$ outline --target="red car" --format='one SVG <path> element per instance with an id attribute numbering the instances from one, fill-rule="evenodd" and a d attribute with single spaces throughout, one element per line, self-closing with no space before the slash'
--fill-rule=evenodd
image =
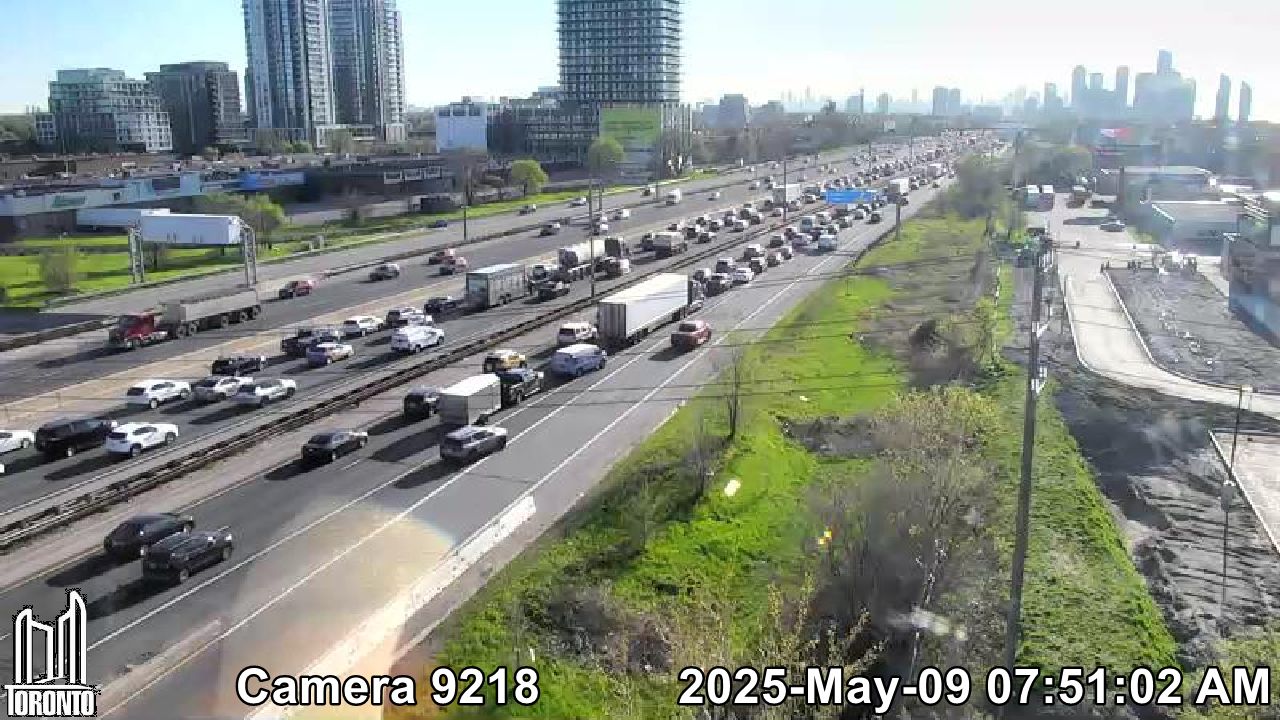
<path id="1" fill-rule="evenodd" d="M 285 284 L 278 292 L 278 298 L 285 299 L 309 295 L 316 288 L 317 284 L 316 280 L 309 278 L 305 279 L 292 280 Z"/>
<path id="2" fill-rule="evenodd" d="M 446 248 L 437 251 L 428 257 L 428 264 L 438 264 L 447 263 L 453 260 L 455 256 L 455 251 L 450 248 Z"/>
<path id="3" fill-rule="evenodd" d="M 711 336 L 711 329 L 707 322 L 702 320 L 687 320 L 680 323 L 671 336 L 672 347 L 677 349 L 686 350 L 695 348 L 707 342 Z"/>

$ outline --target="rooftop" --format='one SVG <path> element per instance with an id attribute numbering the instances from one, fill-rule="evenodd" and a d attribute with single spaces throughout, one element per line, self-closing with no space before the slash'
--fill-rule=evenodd
<path id="1" fill-rule="evenodd" d="M 1124 169 L 1127 174 L 1149 174 L 1195 176 L 1202 176 L 1207 177 L 1213 174 L 1210 171 L 1193 166 L 1181 165 L 1164 165 L 1160 166 L 1126 166 Z"/>
<path id="2" fill-rule="evenodd" d="M 1242 208 L 1240 202 L 1216 201 L 1157 201 L 1152 204 L 1154 209 L 1174 222 L 1199 222 L 1222 223 L 1235 225 Z"/>

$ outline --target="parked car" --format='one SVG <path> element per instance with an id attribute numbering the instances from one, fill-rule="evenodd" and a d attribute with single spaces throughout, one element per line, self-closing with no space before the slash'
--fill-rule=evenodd
<path id="1" fill-rule="evenodd" d="M 249 375 L 267 369 L 269 359 L 265 356 L 238 356 L 221 357 L 213 361 L 210 372 L 214 375 L 234 376 Z"/>
<path id="2" fill-rule="evenodd" d="M 452 261 L 455 257 L 455 251 L 451 248 L 443 248 L 435 252 L 428 256 L 428 264 L 440 264 L 445 262 Z"/>
<path id="3" fill-rule="evenodd" d="M 472 462 L 506 447 L 508 436 L 507 429 L 495 426 L 482 426 L 468 425 L 447 434 L 440 444 L 439 453 L 442 459 L 455 462 Z"/>
<path id="4" fill-rule="evenodd" d="M 297 389 L 296 382 L 291 379 L 268 379 L 264 380 L 257 380 L 253 383 L 243 386 L 232 398 L 233 402 L 243 405 L 251 405 L 259 407 L 263 407 L 271 402 L 290 398 L 295 394 Z"/>
<path id="5" fill-rule="evenodd" d="M 109 454 L 116 456 L 136 457 L 147 449 L 171 444 L 178 438 L 179 432 L 177 425 L 166 423 L 131 422 L 118 425 L 107 436 L 104 446 Z"/>
<path id="6" fill-rule="evenodd" d="M 543 373 L 527 368 L 516 368 L 498 373 L 498 377 L 501 384 L 501 399 L 503 407 L 510 407 L 516 405 L 529 396 L 535 394 L 541 390 L 544 377 Z"/>
<path id="7" fill-rule="evenodd" d="M 279 299 L 286 299 L 309 295 L 316 287 L 318 283 L 315 279 L 307 278 L 291 280 L 278 290 L 278 295 Z"/>
<path id="8" fill-rule="evenodd" d="M 391 309 L 385 313 L 383 323 L 385 327 L 394 328 L 416 325 L 431 324 L 431 319 L 415 307 L 409 306 L 405 306 Z"/>
<path id="9" fill-rule="evenodd" d="M 373 316 L 367 315 L 360 315 L 346 319 L 342 324 L 342 331 L 345 337 L 363 337 L 375 332 L 381 331 L 384 327 L 383 321 Z"/>
<path id="10" fill-rule="evenodd" d="M 750 283 L 754 278 L 755 274 L 751 268 L 747 267 L 738 267 L 733 270 L 732 275 L 733 282 L 736 284 L 743 284 Z"/>
<path id="11" fill-rule="evenodd" d="M 536 293 L 538 300 L 543 301 L 552 300 L 569 294 L 572 291 L 570 285 L 562 281 L 555 280 L 553 281 L 545 281 L 538 284 Z"/>
<path id="12" fill-rule="evenodd" d="M 188 382 L 160 379 L 150 379 L 137 382 L 126 391 L 126 404 L 130 406 L 146 406 L 155 410 L 159 405 L 174 401 L 185 401 L 191 397 L 192 391 Z"/>
<path id="13" fill-rule="evenodd" d="M 671 334 L 671 345 L 677 349 L 692 349 L 708 341 L 711 336 L 711 329 L 708 323 L 702 320 L 686 320 L 681 322 Z"/>
<path id="14" fill-rule="evenodd" d="M 488 373 L 494 373 L 519 367 L 527 367 L 527 359 L 525 355 L 510 349 L 497 349 L 490 352 L 484 359 L 482 364 L 483 372 Z"/>
<path id="15" fill-rule="evenodd" d="M 432 386 L 412 388 L 402 401 L 403 409 L 402 414 L 405 419 L 410 420 L 428 417 L 435 412 L 438 402 L 441 388 Z"/>
<path id="16" fill-rule="evenodd" d="M 196 523 L 192 516 L 173 513 L 149 513 L 134 516 L 118 525 L 104 537 L 103 548 L 106 555 L 119 559 L 134 559 L 144 555 L 151 545 L 173 535 L 189 533 L 195 529 Z"/>
<path id="17" fill-rule="evenodd" d="M 427 348 L 436 347 L 442 344 L 445 334 L 443 330 L 432 326 L 422 325 L 414 325 L 397 329 L 393 334 L 390 343 L 391 349 L 399 352 L 416 353 Z"/>
<path id="18" fill-rule="evenodd" d="M 33 432 L 24 430 L 0 430 L 0 454 L 3 454 L 26 449 L 35 444 L 35 436 Z"/>
<path id="19" fill-rule="evenodd" d="M 557 346 L 562 347 L 575 344 L 595 341 L 597 337 L 597 330 L 595 326 L 587 322 L 581 321 L 575 321 L 562 324 L 557 332 Z"/>
<path id="20" fill-rule="evenodd" d="M 320 367 L 351 358 L 354 354 L 354 349 L 352 345 L 345 343 L 319 343 L 308 349 L 306 357 L 309 365 L 313 367 Z"/>
<path id="21" fill-rule="evenodd" d="M 377 266 L 370 272 L 369 277 L 370 281 L 375 281 L 398 278 L 401 274 L 401 270 L 399 265 L 395 263 L 385 263 Z"/>
<path id="22" fill-rule="evenodd" d="M 193 393 L 196 400 L 203 402 L 219 402 L 233 396 L 241 387 L 254 381 L 252 377 L 242 376 L 211 375 L 196 383 L 193 387 Z"/>
<path id="23" fill-rule="evenodd" d="M 362 448 L 367 445 L 369 436 L 367 432 L 345 429 L 336 429 L 315 434 L 304 443 L 301 449 L 301 460 L 303 464 L 334 462 L 342 455 Z"/>
<path id="24" fill-rule="evenodd" d="M 108 434 L 118 424 L 114 420 L 92 417 L 79 417 L 53 420 L 39 427 L 35 433 L 35 447 L 48 458 L 59 456 L 72 457 L 77 451 L 100 447 Z"/>
<path id="25" fill-rule="evenodd" d="M 152 583 L 182 583 L 189 579 L 192 573 L 230 559 L 233 553 L 234 545 L 232 533 L 224 530 L 214 531 L 193 531 L 168 536 L 149 547 L 143 556 L 143 579 Z"/>
<path id="26" fill-rule="evenodd" d="M 607 353 L 595 344 L 580 343 L 558 349 L 552 356 L 548 364 L 549 371 L 562 376 L 577 377 L 589 372 L 603 369 L 607 361 Z"/>
<path id="27" fill-rule="evenodd" d="M 447 314 L 458 310 L 461 306 L 460 300 L 455 297 L 446 295 L 444 296 L 436 296 L 428 299 L 424 305 L 424 312 L 438 315 Z"/>

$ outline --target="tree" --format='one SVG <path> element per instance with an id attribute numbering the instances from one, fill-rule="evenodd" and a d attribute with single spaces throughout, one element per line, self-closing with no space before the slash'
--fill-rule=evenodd
<path id="1" fill-rule="evenodd" d="M 286 219 L 283 208 L 266 195 L 243 196 L 225 193 L 215 193 L 197 198 L 196 208 L 202 213 L 238 216 L 255 231 L 259 241 L 271 246 L 270 234 L 286 223 Z"/>
<path id="2" fill-rule="evenodd" d="M 313 152 L 313 147 L 308 141 L 298 141 L 287 144 L 287 152 L 295 154 L 309 154 Z"/>
<path id="3" fill-rule="evenodd" d="M 589 147 L 587 155 L 587 164 L 594 177 L 611 177 L 617 170 L 625 156 L 622 146 L 615 138 L 608 136 L 602 136 L 596 138 Z"/>
<path id="4" fill-rule="evenodd" d="M 54 249 L 42 252 L 40 256 L 39 268 L 42 280 L 47 289 L 55 293 L 64 294 L 74 291 L 80 277 L 78 249 L 73 245 L 67 244 Z"/>
<path id="5" fill-rule="evenodd" d="M 356 147 L 355 139 L 350 130 L 344 128 L 329 132 L 326 136 L 327 149 L 333 153 L 344 154 L 355 152 Z"/>
<path id="6" fill-rule="evenodd" d="M 537 161 L 529 158 L 514 161 L 511 166 L 510 177 L 512 182 L 521 186 L 525 195 L 539 192 L 550 178 Z"/>
<path id="7" fill-rule="evenodd" d="M 726 366 L 721 373 L 721 382 L 724 387 L 723 399 L 728 427 L 726 441 L 733 441 L 743 424 L 746 413 L 745 401 L 753 386 L 755 364 L 740 346 L 733 351 Z"/>
<path id="8" fill-rule="evenodd" d="M 488 164 L 488 158 L 486 154 L 470 148 L 461 148 L 444 152 L 444 160 L 454 177 L 456 187 L 462 191 L 465 204 L 470 205 L 474 204 L 474 191 Z"/>

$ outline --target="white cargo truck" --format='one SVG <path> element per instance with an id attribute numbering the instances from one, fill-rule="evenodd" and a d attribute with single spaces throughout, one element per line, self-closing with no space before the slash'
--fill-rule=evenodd
<path id="1" fill-rule="evenodd" d="M 653 248 L 656 258 L 663 258 L 668 257 L 688 251 L 688 242 L 685 235 L 678 232 L 662 231 L 654 234 L 652 241 Z"/>
<path id="2" fill-rule="evenodd" d="M 504 305 L 529 294 L 529 285 L 524 265 L 516 263 L 505 263 L 477 269 L 466 274 L 465 279 L 464 304 L 469 308 L 475 310 L 483 310 L 500 305 Z"/>
<path id="3" fill-rule="evenodd" d="M 909 178 L 899 178 L 889 181 L 887 189 L 887 197 L 891 202 L 895 202 L 900 199 L 906 197 L 910 191 L 910 182 Z"/>
<path id="4" fill-rule="evenodd" d="M 597 324 L 598 336 L 605 347 L 614 349 L 626 347 L 658 326 L 681 319 L 701 306 L 703 300 L 702 285 L 681 274 L 663 273 L 606 298 L 599 303 L 597 311 Z"/>
<path id="5" fill-rule="evenodd" d="M 678 188 L 670 190 L 666 194 L 666 205 L 674 205 L 679 204 L 682 200 L 682 191 Z"/>
<path id="6" fill-rule="evenodd" d="M 98 228 L 125 228 L 138 225 L 143 216 L 169 214 L 169 209 L 165 208 L 91 208 L 76 211 L 76 227 L 93 229 Z"/>
<path id="7" fill-rule="evenodd" d="M 239 217 L 228 215 L 171 214 L 142 215 L 138 226 L 143 241 L 149 243 L 185 246 L 235 246 L 240 244 L 244 226 Z"/>
<path id="8" fill-rule="evenodd" d="M 437 407 L 440 424 L 459 426 L 482 423 L 501 409 L 501 381 L 496 374 L 491 373 L 468 377 L 440 391 Z"/>
<path id="9" fill-rule="evenodd" d="M 926 168 L 926 173 L 929 179 L 936 179 L 940 177 L 944 174 L 943 164 L 935 162 L 936 163 L 930 163 Z"/>
<path id="10" fill-rule="evenodd" d="M 793 183 L 774 187 L 772 194 L 773 203 L 776 205 L 785 205 L 793 201 L 799 201 L 803 194 L 800 184 Z"/>
<path id="11" fill-rule="evenodd" d="M 601 237 L 562 247 L 558 249 L 557 257 L 560 268 L 557 279 L 569 282 L 589 277 L 593 269 L 593 263 L 599 263 L 609 256 L 610 239 L 606 237 Z"/>

